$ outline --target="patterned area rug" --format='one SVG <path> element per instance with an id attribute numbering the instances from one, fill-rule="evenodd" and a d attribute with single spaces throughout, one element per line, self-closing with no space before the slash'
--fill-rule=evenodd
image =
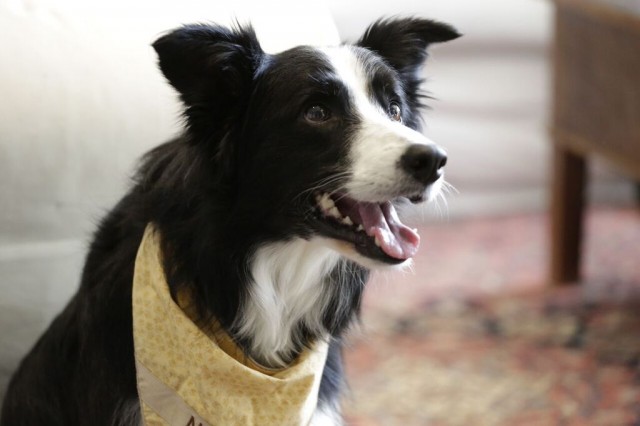
<path id="1" fill-rule="evenodd" d="M 584 277 L 582 285 L 552 289 L 546 283 L 546 224 L 544 216 L 526 216 L 434 225 L 420 229 L 426 244 L 412 274 L 402 278 L 392 275 L 377 277 L 367 297 L 363 322 L 367 327 L 351 340 L 355 343 L 347 352 L 347 367 L 352 390 L 344 406 L 350 423 L 355 426 L 394 425 L 640 425 L 640 215 L 637 210 L 598 210 L 589 212 L 584 257 Z"/>

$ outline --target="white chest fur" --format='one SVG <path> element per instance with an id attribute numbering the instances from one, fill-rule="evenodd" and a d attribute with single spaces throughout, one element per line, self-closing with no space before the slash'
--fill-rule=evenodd
<path id="1" fill-rule="evenodd" d="M 271 367 L 280 367 L 286 365 L 290 360 L 285 358 L 291 354 L 299 339 L 299 325 L 303 324 L 307 330 L 323 335 L 325 331 L 322 320 L 331 299 L 332 294 L 327 277 L 340 260 L 340 255 L 329 247 L 320 239 L 306 240 L 298 238 L 289 241 L 265 245 L 257 250 L 251 263 L 250 270 L 253 281 L 250 287 L 249 296 L 242 308 L 242 313 L 234 327 L 238 334 L 249 341 L 251 352 L 257 361 Z"/>

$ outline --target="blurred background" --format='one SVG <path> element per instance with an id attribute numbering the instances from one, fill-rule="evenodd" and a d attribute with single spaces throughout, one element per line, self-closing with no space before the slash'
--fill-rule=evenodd
<path id="1" fill-rule="evenodd" d="M 115 0 L 104 4 L 74 0 L 0 0 L 0 321 L 0 395 L 19 360 L 75 290 L 89 238 L 98 219 L 121 197 L 139 155 L 180 131 L 179 106 L 175 95 L 159 73 L 150 43 L 164 31 L 186 22 L 252 20 L 266 49 L 274 52 L 295 44 L 336 44 L 338 40 L 355 41 L 372 21 L 383 15 L 418 15 L 452 23 L 465 37 L 433 48 L 425 70 L 426 89 L 433 97 L 425 114 L 425 133 L 448 151 L 447 180 L 458 189 L 443 203 L 405 214 L 421 229 L 423 244 L 412 273 L 375 275 L 368 291 L 362 327 L 355 331 L 347 358 L 351 386 L 344 410 L 353 425 L 530 425 L 577 424 L 627 425 L 640 423 L 640 319 L 636 302 L 640 293 L 640 227 L 635 180 L 597 157 L 589 160 L 580 284 L 556 286 L 550 278 L 550 190 L 553 186 L 552 154 L 554 2 L 539 0 L 328 1 L 311 7 L 290 1 L 271 4 L 245 1 L 222 5 L 192 0 L 165 2 Z M 631 11 L 640 9 L 637 1 L 613 1 Z"/>

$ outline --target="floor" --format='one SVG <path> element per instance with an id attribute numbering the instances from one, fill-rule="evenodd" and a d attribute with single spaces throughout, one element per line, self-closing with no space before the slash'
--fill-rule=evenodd
<path id="1" fill-rule="evenodd" d="M 588 211 L 582 285 L 552 290 L 547 284 L 547 216 L 539 213 L 447 222 L 420 227 L 424 243 L 412 274 L 389 274 L 375 278 L 367 294 L 361 330 L 356 333 L 346 354 L 351 391 L 344 407 L 353 426 L 388 425 L 640 425 L 640 244 L 640 209 L 595 207 Z"/>

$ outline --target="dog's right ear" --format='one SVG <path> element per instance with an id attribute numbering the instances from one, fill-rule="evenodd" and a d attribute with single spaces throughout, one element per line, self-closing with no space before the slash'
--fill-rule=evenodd
<path id="1" fill-rule="evenodd" d="M 368 28 L 357 44 L 377 53 L 402 75 L 417 73 L 427 57 L 427 48 L 434 43 L 440 43 L 456 39 L 462 35 L 455 29 L 447 24 L 427 19 L 413 18 L 397 18 L 393 19 L 381 19 L 377 21 Z"/>
<path id="2" fill-rule="evenodd" d="M 178 91 L 186 107 L 186 114 L 189 128 L 200 127 L 200 125 L 215 126 L 218 131 L 223 130 L 231 116 L 241 107 L 249 93 L 254 74 L 264 55 L 253 28 L 249 26 L 231 29 L 215 25 L 187 25 L 166 34 L 152 44 L 159 57 L 159 67 L 172 86 Z"/>

